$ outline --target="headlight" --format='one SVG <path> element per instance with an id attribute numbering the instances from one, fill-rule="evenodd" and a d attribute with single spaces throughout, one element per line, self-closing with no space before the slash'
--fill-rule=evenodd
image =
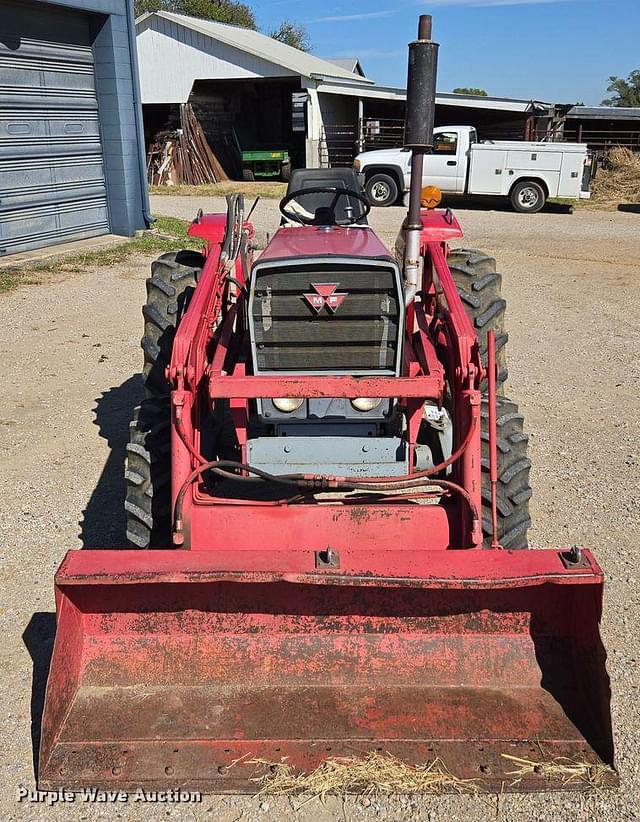
<path id="1" fill-rule="evenodd" d="M 356 172 L 359 172 L 361 168 L 361 164 L 360 160 L 356 159 L 355 159 L 353 163 L 353 167 Z"/>
<path id="2" fill-rule="evenodd" d="M 273 404 L 280 412 L 291 413 L 297 410 L 303 403 L 303 398 L 276 398 L 272 400 Z"/>
<path id="3" fill-rule="evenodd" d="M 382 402 L 382 398 L 357 398 L 352 400 L 351 399 L 351 404 L 356 411 L 367 412 L 374 410 Z"/>

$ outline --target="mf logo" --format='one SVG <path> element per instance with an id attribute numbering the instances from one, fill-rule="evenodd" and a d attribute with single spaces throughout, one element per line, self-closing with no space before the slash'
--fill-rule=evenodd
<path id="1" fill-rule="evenodd" d="M 315 284 L 313 282 L 310 286 L 314 289 L 315 293 L 306 293 L 302 296 L 317 314 L 325 307 L 332 313 L 336 312 L 348 294 L 335 292 L 340 283 Z"/>

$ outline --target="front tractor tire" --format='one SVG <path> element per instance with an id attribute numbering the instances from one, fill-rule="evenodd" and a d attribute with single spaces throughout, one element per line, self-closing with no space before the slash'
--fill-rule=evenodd
<path id="1" fill-rule="evenodd" d="M 175 333 L 197 283 L 204 263 L 204 255 L 188 250 L 166 253 L 151 264 L 151 275 L 146 281 L 147 301 L 143 308 L 144 332 L 141 342 L 144 355 L 143 378 L 146 398 L 134 411 L 126 453 L 125 476 L 126 490 L 125 505 L 127 538 L 132 547 L 141 549 L 171 546 L 171 472 L 170 449 L 170 388 L 165 377 L 165 371 L 170 361 Z"/>
<path id="2" fill-rule="evenodd" d="M 130 440 L 126 448 L 125 480 L 126 484 L 125 510 L 126 514 L 126 537 L 131 546 L 140 549 L 171 546 L 171 470 L 170 413 L 169 396 L 146 399 L 135 410 L 130 426 Z"/>
<path id="3" fill-rule="evenodd" d="M 532 492 L 529 482 L 531 463 L 528 457 L 528 437 L 524 432 L 524 418 L 514 401 L 498 396 L 496 412 L 498 477 L 497 498 L 497 514 L 498 540 L 504 549 L 520 549 L 528 547 L 527 532 L 531 525 L 529 502 Z M 488 399 L 483 394 L 481 414 L 482 527 L 485 547 L 490 547 L 492 541 L 491 490 L 489 468 Z"/>
<path id="4" fill-rule="evenodd" d="M 372 206 L 385 207 L 392 206 L 397 202 L 399 194 L 399 188 L 397 182 L 391 175 L 384 173 L 375 173 L 368 178 L 365 184 L 365 192 Z"/>

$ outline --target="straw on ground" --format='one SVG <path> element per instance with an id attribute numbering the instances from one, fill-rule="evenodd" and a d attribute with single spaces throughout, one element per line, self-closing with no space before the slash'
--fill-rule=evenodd
<path id="1" fill-rule="evenodd" d="M 275 763 L 260 759 L 249 760 L 249 763 L 264 767 L 267 771 L 254 780 L 260 784 L 259 794 L 284 795 L 302 795 L 322 799 L 329 794 L 361 793 L 366 794 L 438 794 L 454 792 L 462 794 L 476 794 L 480 790 L 475 780 L 459 778 L 450 772 L 442 760 L 437 758 L 423 765 L 410 765 L 387 753 L 372 752 L 363 758 L 334 758 L 323 761 L 316 769 L 309 773 L 296 773 L 294 768 L 285 762 Z"/>
<path id="2" fill-rule="evenodd" d="M 575 783 L 576 789 L 581 784 L 596 790 L 605 784 L 606 776 L 611 773 L 611 768 L 601 763 L 590 763 L 571 758 L 557 757 L 551 760 L 536 760 L 519 757 L 504 753 L 500 755 L 514 764 L 514 769 L 505 772 L 507 776 L 515 777 L 510 785 L 515 785 L 524 778 L 532 776 L 545 777 L 558 781 L 565 785 Z"/>
<path id="3" fill-rule="evenodd" d="M 640 154 L 635 154 L 625 147 L 615 146 L 607 152 L 603 166 L 597 172 L 593 186 L 593 202 L 602 206 L 616 206 L 620 204 L 640 204 Z"/>

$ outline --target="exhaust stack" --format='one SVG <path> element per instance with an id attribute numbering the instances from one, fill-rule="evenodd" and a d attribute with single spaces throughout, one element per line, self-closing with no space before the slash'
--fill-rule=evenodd
<path id="1" fill-rule="evenodd" d="M 424 154 L 433 144 L 438 49 L 439 45 L 431 40 L 432 30 L 432 19 L 430 15 L 421 15 L 419 19 L 418 39 L 409 44 L 409 52 L 404 147 L 412 150 L 412 162 L 408 212 L 405 225 L 404 273 L 406 288 L 406 305 L 411 304 L 419 287 L 421 268 L 419 243 L 421 230 L 420 205 Z"/>

